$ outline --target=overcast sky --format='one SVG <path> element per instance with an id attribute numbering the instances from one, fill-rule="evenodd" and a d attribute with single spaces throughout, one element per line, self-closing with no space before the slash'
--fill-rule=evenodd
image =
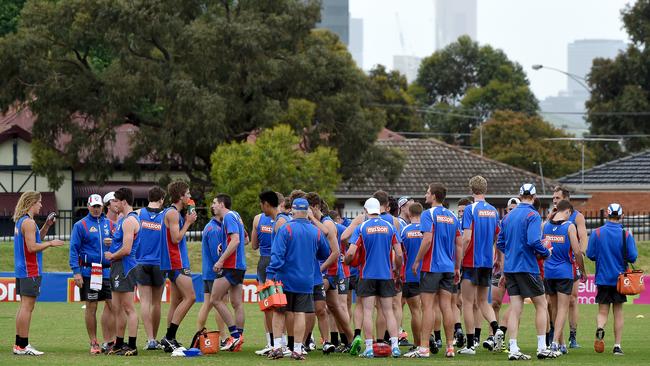
<path id="1" fill-rule="evenodd" d="M 567 44 L 578 39 L 602 39 L 629 40 L 623 28 L 619 11 L 631 0 L 478 0 L 478 41 L 504 50 L 510 59 L 520 63 L 527 72 L 534 93 L 540 100 L 566 89 L 566 78 L 561 74 L 547 70 L 531 71 L 532 64 L 541 64 L 567 70 Z M 392 67 L 392 56 L 400 54 L 414 55 L 422 57 L 430 55 L 434 50 L 434 0 L 349 0 L 351 17 L 364 19 L 364 69 L 369 69 L 377 63 Z M 399 35 L 401 29 L 405 45 L 401 46 Z"/>

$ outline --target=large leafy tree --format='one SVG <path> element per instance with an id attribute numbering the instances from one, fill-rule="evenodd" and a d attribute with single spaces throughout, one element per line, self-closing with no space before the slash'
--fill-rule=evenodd
<path id="1" fill-rule="evenodd" d="M 225 0 L 219 1 L 185 0 L 61 0 L 59 1 L 26 1 L 17 32 L 0 39 L 0 106 L 20 105 L 30 107 L 38 117 L 33 130 L 34 169 L 45 175 L 54 188 L 61 184 L 60 167 L 70 166 L 101 182 L 120 164 L 137 175 L 143 161 L 153 161 L 159 170 L 182 169 L 195 185 L 210 186 L 211 154 L 219 143 L 245 140 L 249 133 L 258 128 L 270 127 L 291 114 L 304 128 L 301 132 L 307 136 L 305 148 L 311 151 L 322 145 L 336 147 L 342 162 L 339 172 L 346 178 L 361 178 L 368 173 L 369 159 L 379 157 L 382 171 L 393 177 L 399 173 L 399 161 L 373 144 L 384 123 L 384 112 L 373 105 L 367 78 L 355 65 L 345 47 L 330 32 L 312 30 L 320 15 L 320 2 L 312 0 Z M 131 144 L 130 153 L 124 157 L 115 156 L 111 150 L 117 127 L 126 123 L 133 125 L 129 133 Z M 311 120 L 301 119 L 306 114 Z"/>
<path id="2" fill-rule="evenodd" d="M 538 103 L 529 87 L 529 83 L 521 65 L 508 59 L 504 52 L 487 45 L 480 45 L 467 36 L 461 36 L 457 41 L 425 58 L 420 67 L 417 78 L 411 88 L 412 94 L 416 97 L 422 108 L 430 108 L 426 115 L 426 126 L 432 131 L 450 134 L 469 133 L 482 121 L 486 120 L 495 110 L 510 110 L 532 115 L 538 110 Z M 456 138 L 452 135 L 445 138 L 452 143 Z"/>
<path id="3" fill-rule="evenodd" d="M 259 212 L 258 194 L 263 190 L 270 189 L 286 194 L 295 189 L 318 192 L 327 202 L 333 202 L 335 190 L 340 182 L 341 178 L 337 171 L 339 163 L 335 149 L 320 146 L 311 152 L 304 152 L 304 139 L 295 134 L 288 125 L 279 125 L 274 128 L 262 131 L 254 143 L 242 142 L 235 142 L 219 145 L 212 154 L 212 163 L 211 176 L 214 188 L 213 195 L 220 193 L 228 193 L 233 199 L 233 206 L 241 215 L 247 226 L 252 222 L 252 218 Z"/>
<path id="4" fill-rule="evenodd" d="M 382 65 L 376 65 L 369 73 L 371 91 L 375 102 L 386 111 L 386 128 L 394 131 L 415 132 L 423 130 L 423 122 L 419 115 L 415 110 L 415 101 L 412 95 L 408 91 L 408 83 L 406 77 L 395 70 L 389 71 Z"/>
<path id="5" fill-rule="evenodd" d="M 26 0 L 3 0 L 0 3 L 0 36 L 16 31 L 20 12 Z"/>
<path id="6" fill-rule="evenodd" d="M 590 98 L 586 104 L 588 111 L 588 122 L 590 126 L 590 133 L 598 135 L 645 135 L 650 134 L 650 125 L 647 121 L 650 108 L 650 53 L 648 47 L 650 43 L 650 0 L 639 0 L 632 5 L 628 5 L 622 12 L 623 22 L 632 42 L 628 48 L 614 59 L 595 59 L 588 80 L 589 85 L 592 90 Z M 603 143 L 599 142 L 596 151 L 598 164 L 614 159 L 623 155 L 622 146 L 630 152 L 644 150 L 650 148 L 650 138 L 646 137 L 625 138 L 622 145 L 615 142 Z"/>
<path id="7" fill-rule="evenodd" d="M 530 116 L 519 112 L 503 111 L 496 111 L 488 121 L 483 124 L 483 134 L 484 152 L 486 156 L 494 159 L 538 174 L 540 162 L 541 163 L 544 175 L 553 178 L 561 177 L 581 169 L 581 146 L 574 141 L 558 140 L 546 140 L 553 138 L 566 138 L 571 137 L 561 130 L 556 128 L 538 116 Z M 589 149 L 585 149 L 585 156 L 586 165 L 590 167 L 593 163 L 593 154 Z M 478 144 L 480 130 L 474 130 L 472 137 L 473 144 Z"/>

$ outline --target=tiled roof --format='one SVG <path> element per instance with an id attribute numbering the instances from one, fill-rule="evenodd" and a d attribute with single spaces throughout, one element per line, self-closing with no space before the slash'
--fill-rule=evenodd
<path id="1" fill-rule="evenodd" d="M 408 195 L 420 197 L 424 195 L 429 183 L 434 182 L 441 182 L 447 186 L 448 195 L 469 195 L 468 182 L 472 176 L 481 175 L 488 180 L 488 196 L 512 196 L 518 194 L 520 186 L 524 183 L 533 182 L 537 187 L 538 193 L 542 194 L 542 181 L 540 176 L 476 154 L 445 143 L 435 139 L 405 139 L 401 140 L 378 140 L 376 144 L 389 148 L 395 148 L 404 152 L 405 162 L 402 173 L 392 185 L 384 176 L 374 176 L 359 184 L 343 183 L 336 192 L 336 196 L 367 197 L 377 190 L 382 189 L 394 196 Z M 549 179 L 545 179 L 546 194 L 552 194 L 552 188 L 558 183 Z"/>
<path id="2" fill-rule="evenodd" d="M 646 151 L 628 156 L 599 165 L 584 171 L 584 184 L 589 185 L 598 185 L 602 184 L 613 185 L 650 185 L 650 149 Z M 582 178 L 581 172 L 577 172 L 570 175 L 560 178 L 559 181 L 564 184 L 582 184 Z"/>

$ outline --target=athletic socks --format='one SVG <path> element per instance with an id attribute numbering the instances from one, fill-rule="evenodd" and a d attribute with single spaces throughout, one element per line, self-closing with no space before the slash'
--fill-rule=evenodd
<path id="1" fill-rule="evenodd" d="M 19 336 L 20 335 L 16 335 L 16 339 L 15 343 L 18 347 L 23 348 L 24 348 L 29 344 L 28 337 L 24 338 Z"/>
<path id="2" fill-rule="evenodd" d="M 551 337 L 551 333 L 549 332 L 548 331 L 545 335 L 545 342 L 546 346 L 549 346 L 550 345 L 552 341 Z"/>
<path id="3" fill-rule="evenodd" d="M 434 337 L 436 341 L 441 340 L 441 332 L 439 329 L 438 331 L 434 331 Z"/>
<path id="4" fill-rule="evenodd" d="M 295 343 L 293 348 L 293 352 L 300 354 L 302 354 L 302 343 Z"/>
<path id="5" fill-rule="evenodd" d="M 474 337 L 477 341 L 480 340 L 481 328 L 475 328 Z"/>
<path id="6" fill-rule="evenodd" d="M 167 330 L 165 338 L 169 340 L 176 339 L 176 335 L 179 325 L 172 323 L 171 322 Z"/>
<path id="7" fill-rule="evenodd" d="M 237 328 L 238 332 L 239 332 L 240 336 L 243 335 L 244 332 L 244 328 Z"/>
<path id="8" fill-rule="evenodd" d="M 354 337 L 361 336 L 361 329 L 355 329 L 354 332 Z"/>
<path id="9" fill-rule="evenodd" d="M 373 348 L 373 339 L 366 339 L 365 342 L 366 347 L 366 351 L 374 349 Z"/>
<path id="10" fill-rule="evenodd" d="M 391 344 L 391 348 L 399 347 L 398 346 L 398 337 L 390 337 L 389 339 Z"/>
<path id="11" fill-rule="evenodd" d="M 499 326 L 497 321 L 492 321 L 490 324 L 490 326 L 492 330 L 492 335 L 495 335 L 497 330 L 499 329 Z"/>
<path id="12" fill-rule="evenodd" d="M 331 343 L 335 346 L 339 346 L 339 341 L 338 332 L 330 332 L 330 339 Z"/>
<path id="13" fill-rule="evenodd" d="M 124 344 L 124 338 L 122 337 L 116 337 L 116 342 L 115 340 L 114 348 L 118 349 L 122 347 Z"/>
<path id="14" fill-rule="evenodd" d="M 474 334 L 467 333 L 469 334 L 465 335 L 467 336 L 467 348 L 470 348 L 474 346 Z"/>
<path id="15" fill-rule="evenodd" d="M 577 330 L 575 329 L 571 329 L 570 332 L 570 338 L 574 338 L 574 340 L 577 336 Z"/>
<path id="16" fill-rule="evenodd" d="M 349 341 L 346 334 L 344 333 L 340 333 L 340 336 L 341 344 L 345 345 L 349 345 Z"/>
<path id="17" fill-rule="evenodd" d="M 282 345 L 282 338 L 275 338 L 273 341 L 273 348 L 275 349 L 279 349 Z"/>
<path id="18" fill-rule="evenodd" d="M 519 352 L 520 350 L 517 344 L 517 340 L 515 339 L 510 339 L 509 342 L 509 352 L 514 354 L 515 353 Z"/>
<path id="19" fill-rule="evenodd" d="M 507 331 L 507 327 L 502 325 L 502 326 L 499 327 L 499 329 L 504 333 L 504 337 Z"/>
<path id="20" fill-rule="evenodd" d="M 274 345 L 274 341 L 272 333 L 265 333 L 266 339 L 267 340 L 267 344 L 272 346 Z"/>
<path id="21" fill-rule="evenodd" d="M 546 349 L 546 336 L 544 335 L 537 335 L 537 340 L 538 344 L 537 348 L 538 352 L 542 350 Z"/>
<path id="22" fill-rule="evenodd" d="M 288 340 L 287 345 L 288 349 L 293 349 L 294 347 L 294 336 L 287 336 Z"/>
<path id="23" fill-rule="evenodd" d="M 455 331 L 461 330 L 462 332 L 462 327 L 461 323 L 455 323 L 455 326 L 454 327 Z"/>
<path id="24" fill-rule="evenodd" d="M 388 330 L 386 330 L 384 334 L 384 337 L 383 338 L 385 341 L 389 341 L 390 337 Z"/>
<path id="25" fill-rule="evenodd" d="M 240 338 L 240 334 L 238 328 L 235 326 L 229 326 L 228 329 L 230 333 L 233 338 Z M 174 323 L 170 324 L 170 329 L 173 324 Z M 174 334 L 175 336 L 175 332 L 174 330 Z M 169 329 L 168 332 L 169 334 Z"/>
<path id="26" fill-rule="evenodd" d="M 137 348 L 136 344 L 136 338 L 138 337 L 133 337 L 129 336 L 128 340 L 128 344 L 129 348 L 134 349 L 136 349 Z"/>
<path id="27" fill-rule="evenodd" d="M 312 334 L 312 332 L 309 332 L 305 338 L 305 342 L 303 343 L 308 344 L 309 344 L 311 340 Z"/>

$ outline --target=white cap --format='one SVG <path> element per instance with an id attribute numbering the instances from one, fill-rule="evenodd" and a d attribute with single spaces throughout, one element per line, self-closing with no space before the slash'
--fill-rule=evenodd
<path id="1" fill-rule="evenodd" d="M 622 216 L 623 212 L 622 207 L 620 204 L 616 203 L 612 203 L 608 206 L 607 211 L 608 216 L 618 216 L 618 217 Z"/>
<path id="2" fill-rule="evenodd" d="M 91 194 L 88 199 L 88 206 L 94 206 L 96 205 L 103 206 L 102 199 L 102 198 L 100 195 L 96 194 Z"/>
<path id="3" fill-rule="evenodd" d="M 509 199 L 507 204 L 509 205 L 513 204 L 517 205 L 521 202 L 520 201 L 518 198 L 514 197 L 513 197 Z"/>
<path id="4" fill-rule="evenodd" d="M 371 198 L 367 199 L 364 205 L 364 207 L 366 210 L 368 214 L 380 214 L 380 205 L 379 201 L 375 198 Z"/>
<path id="5" fill-rule="evenodd" d="M 103 201 L 104 205 L 108 204 L 112 199 L 115 199 L 115 192 L 110 192 L 105 195 L 104 194 Z"/>
<path id="6" fill-rule="evenodd" d="M 525 183 L 527 184 L 522 185 L 520 189 L 520 193 L 519 193 L 521 196 L 526 195 L 536 195 L 536 189 L 534 185 L 530 183 Z"/>

